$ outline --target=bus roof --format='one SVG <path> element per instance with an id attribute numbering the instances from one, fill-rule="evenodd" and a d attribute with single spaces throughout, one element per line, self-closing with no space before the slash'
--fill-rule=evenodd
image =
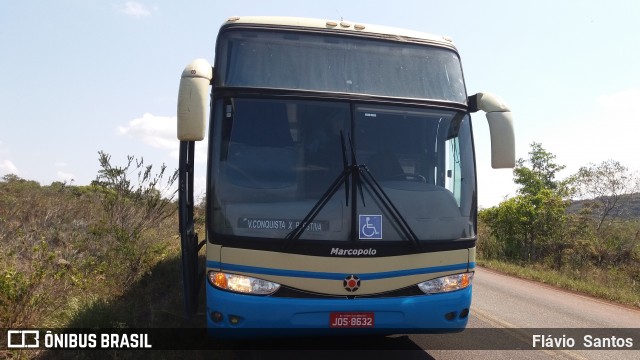
<path id="1" fill-rule="evenodd" d="M 435 35 L 421 32 L 385 26 L 366 24 L 342 20 L 338 21 L 309 18 L 287 17 L 257 16 L 235 16 L 228 19 L 222 26 L 237 24 L 290 27 L 299 28 L 330 30 L 335 30 L 353 33 L 361 33 L 388 38 L 392 40 L 428 42 L 437 45 L 448 47 L 456 50 L 451 37 Z"/>

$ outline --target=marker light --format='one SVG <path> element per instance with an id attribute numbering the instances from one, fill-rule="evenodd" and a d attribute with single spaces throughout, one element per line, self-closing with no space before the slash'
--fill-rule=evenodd
<path id="1" fill-rule="evenodd" d="M 472 282 L 474 272 L 467 272 L 467 273 L 457 274 L 438 278 L 423 282 L 418 284 L 418 287 L 426 294 L 432 294 L 449 292 L 463 289 L 469 286 Z"/>
<path id="2" fill-rule="evenodd" d="M 276 283 L 264 280 L 246 276 L 213 271 L 208 271 L 208 278 L 211 285 L 224 290 L 247 294 L 258 295 L 270 295 L 279 289 L 280 285 Z"/>

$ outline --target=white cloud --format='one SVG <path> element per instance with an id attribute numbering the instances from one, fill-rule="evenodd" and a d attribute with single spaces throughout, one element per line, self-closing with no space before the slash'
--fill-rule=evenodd
<path id="1" fill-rule="evenodd" d="M 5 158 L 9 155 L 8 149 L 4 145 L 3 141 L 0 140 L 0 177 L 9 174 L 14 174 L 18 175 L 20 173 L 18 169 L 13 162 Z"/>
<path id="2" fill-rule="evenodd" d="M 177 121 L 176 117 L 155 116 L 146 112 L 142 117 L 131 120 L 127 126 L 119 126 L 118 130 L 120 134 L 127 135 L 140 139 L 146 144 L 156 148 L 176 150 L 180 147 L 176 137 Z"/>
<path id="3" fill-rule="evenodd" d="M 151 16 L 151 12 L 146 6 L 142 4 L 137 2 L 129 1 L 119 7 L 119 10 L 123 13 L 129 16 L 137 18 L 141 18 Z"/>
<path id="4" fill-rule="evenodd" d="M 68 182 L 72 182 L 75 178 L 75 176 L 71 173 L 66 172 L 62 171 L 57 171 L 56 175 L 57 175 L 58 180 Z"/>
<path id="5" fill-rule="evenodd" d="M 177 117 L 156 116 L 146 112 L 142 117 L 131 120 L 127 126 L 119 126 L 118 130 L 120 134 L 130 136 L 139 140 L 148 145 L 156 148 L 169 150 L 170 156 L 177 160 L 179 156 L 179 142 L 176 137 L 177 127 Z M 196 143 L 195 155 L 197 163 L 206 163 L 206 159 L 207 140 Z"/>
<path id="6" fill-rule="evenodd" d="M 0 175 L 12 174 L 16 174 L 16 175 L 20 173 L 17 167 L 9 160 L 4 159 L 6 160 L 0 160 Z"/>
<path id="7" fill-rule="evenodd" d="M 68 166 L 68 163 L 67 163 L 63 161 L 56 161 L 53 165 L 54 165 L 54 167 L 59 169 L 56 173 L 57 180 L 69 183 L 73 182 L 76 178 L 75 175 L 65 170 Z"/>

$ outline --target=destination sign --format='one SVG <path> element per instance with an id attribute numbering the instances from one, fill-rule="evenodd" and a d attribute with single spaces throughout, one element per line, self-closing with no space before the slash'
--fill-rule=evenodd
<path id="1" fill-rule="evenodd" d="M 274 230 L 293 231 L 298 227 L 301 221 L 294 219 L 280 219 L 258 218 L 239 218 L 237 224 L 237 228 L 242 228 L 256 230 Z M 313 221 L 307 225 L 305 231 L 316 232 L 320 232 L 329 231 L 329 221 Z"/>

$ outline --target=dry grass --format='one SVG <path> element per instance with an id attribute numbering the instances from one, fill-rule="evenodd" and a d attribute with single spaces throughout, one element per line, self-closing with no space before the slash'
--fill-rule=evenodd
<path id="1" fill-rule="evenodd" d="M 109 213 L 105 203 L 108 193 L 99 186 L 70 186 L 61 182 L 45 186 L 10 175 L 0 180 L 0 328 L 35 327 L 62 327 L 77 320 L 77 316 L 88 307 L 110 303 L 128 293 L 159 264 L 177 257 L 179 253 L 177 236 L 177 216 L 173 216 L 176 206 L 171 203 L 153 210 L 159 212 L 137 229 L 134 236 L 121 236 L 128 229 L 113 222 L 113 216 L 122 215 Z M 128 211 L 142 217 L 148 207 L 144 200 L 134 202 L 124 196 L 114 200 L 124 203 L 117 211 Z M 178 280 L 180 272 L 178 268 L 174 275 Z"/>

